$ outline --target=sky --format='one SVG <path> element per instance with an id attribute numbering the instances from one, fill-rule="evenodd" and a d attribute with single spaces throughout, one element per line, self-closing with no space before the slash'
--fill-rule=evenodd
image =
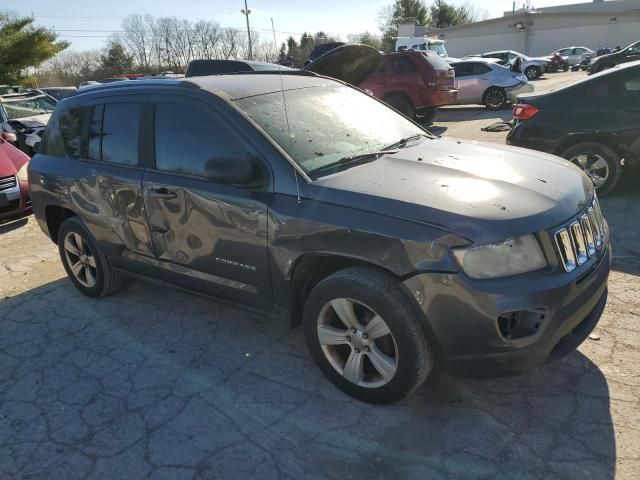
<path id="1" fill-rule="evenodd" d="M 244 0 L 191 0 L 187 3 L 174 0 L 23 0 L 2 0 L 1 10 L 20 15 L 34 15 L 37 24 L 54 29 L 62 39 L 70 41 L 74 50 L 101 48 L 112 32 L 119 30 L 123 17 L 137 13 L 159 16 L 176 16 L 193 20 L 203 19 L 216 21 L 222 26 L 246 28 L 245 17 L 239 12 L 244 6 Z M 251 13 L 249 18 L 252 30 L 257 30 L 262 38 L 272 40 L 271 19 L 273 17 L 278 44 L 290 35 L 298 38 L 303 31 L 317 32 L 321 30 L 346 40 L 347 34 L 368 31 L 379 34 L 377 21 L 381 8 L 393 4 L 393 0 L 322 0 L 318 1 L 286 0 L 247 0 Z M 469 0 L 470 4 L 487 12 L 490 17 L 501 16 L 503 11 L 512 9 L 512 0 Z M 540 7 L 579 2 L 584 0 L 532 0 L 533 6 Z M 453 4 L 466 3 L 459 0 L 453 0 Z M 525 0 L 518 0 L 518 6 Z"/>

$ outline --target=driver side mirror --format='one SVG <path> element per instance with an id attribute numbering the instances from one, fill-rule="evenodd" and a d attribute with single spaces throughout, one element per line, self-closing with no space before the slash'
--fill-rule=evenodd
<path id="1" fill-rule="evenodd" d="M 205 176 L 208 181 L 240 188 L 260 188 L 264 183 L 264 174 L 257 161 L 245 153 L 225 153 L 227 154 L 217 155 L 209 159 L 205 165 Z"/>

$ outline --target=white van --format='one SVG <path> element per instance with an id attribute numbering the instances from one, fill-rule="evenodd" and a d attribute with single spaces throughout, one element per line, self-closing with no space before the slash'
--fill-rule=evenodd
<path id="1" fill-rule="evenodd" d="M 396 39 L 395 51 L 413 50 L 424 51 L 428 50 L 435 52 L 440 56 L 444 58 L 448 61 L 454 61 L 459 60 L 449 57 L 445 47 L 446 41 L 431 37 L 425 36 L 418 37 L 400 37 Z"/>

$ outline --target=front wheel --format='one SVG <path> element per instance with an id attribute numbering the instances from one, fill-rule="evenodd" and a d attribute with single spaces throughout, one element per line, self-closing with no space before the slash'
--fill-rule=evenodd
<path id="1" fill-rule="evenodd" d="M 495 87 L 490 87 L 485 93 L 483 99 L 483 103 L 487 109 L 492 110 L 499 110 L 505 107 L 508 101 L 506 92 L 503 88 Z"/>
<path id="2" fill-rule="evenodd" d="M 60 227 L 58 235 L 58 243 L 60 256 L 67 274 L 77 289 L 82 293 L 91 297 L 102 297 L 114 292 L 121 287 L 123 281 L 120 274 L 114 271 L 105 255 L 99 250 L 89 231 L 78 217 L 71 217 L 64 221 Z"/>
<path id="3" fill-rule="evenodd" d="M 583 170 L 592 181 L 600 196 L 605 195 L 613 190 L 619 181 L 621 174 L 621 166 L 620 157 L 614 150 L 607 146 L 599 143 L 591 142 L 587 142 L 575 145 L 564 152 L 561 156 L 568 160 Z"/>
<path id="4" fill-rule="evenodd" d="M 423 123 L 432 123 L 437 113 L 438 109 L 437 107 L 431 107 L 423 109 L 420 113 L 420 118 Z"/>
<path id="5" fill-rule="evenodd" d="M 524 72 L 528 80 L 533 80 L 537 78 L 541 75 L 541 72 L 539 68 L 534 66 L 528 66 Z"/>
<path id="6" fill-rule="evenodd" d="M 395 279 L 373 269 L 359 267 L 342 270 L 321 281 L 311 292 L 305 304 L 303 324 L 308 347 L 314 359 L 327 378 L 344 392 L 363 401 L 380 404 L 395 402 L 409 395 L 425 381 L 433 366 L 434 358 L 433 349 L 416 313 L 408 304 L 409 300 L 401 290 Z"/>

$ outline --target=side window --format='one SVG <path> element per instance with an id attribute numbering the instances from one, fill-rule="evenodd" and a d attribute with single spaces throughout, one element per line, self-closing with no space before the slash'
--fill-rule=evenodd
<path id="1" fill-rule="evenodd" d="M 128 165 L 138 165 L 138 143 L 140 116 L 141 105 L 138 103 L 112 103 L 104 105 L 102 136 L 102 161 Z"/>
<path id="2" fill-rule="evenodd" d="M 407 57 L 402 57 L 398 58 L 392 60 L 392 68 L 394 73 L 398 74 L 402 74 L 411 73 L 417 72 L 417 69 L 413 62 Z"/>
<path id="3" fill-rule="evenodd" d="M 199 176 L 204 176 L 206 162 L 215 155 L 244 152 L 244 147 L 214 116 L 204 110 L 186 104 L 165 102 L 156 104 L 155 119 L 155 152 L 157 169 Z"/>
<path id="4" fill-rule="evenodd" d="M 473 63 L 472 65 L 471 74 L 474 75 L 481 75 L 487 73 L 491 71 L 491 69 L 488 65 L 481 63 Z"/>
<path id="5" fill-rule="evenodd" d="M 471 63 L 459 63 L 453 65 L 455 73 L 455 78 L 460 78 L 465 77 L 470 75 L 470 67 Z"/>
<path id="6" fill-rule="evenodd" d="M 60 157 L 75 158 L 87 158 L 87 130 L 92 111 L 92 107 L 79 107 L 67 109 L 57 116 L 50 126 L 47 133 L 46 148 L 47 154 Z"/>

